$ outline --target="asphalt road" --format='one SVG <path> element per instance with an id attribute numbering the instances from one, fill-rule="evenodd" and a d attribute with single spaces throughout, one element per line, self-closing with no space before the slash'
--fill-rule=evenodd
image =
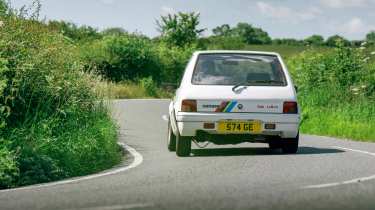
<path id="1" fill-rule="evenodd" d="M 207 149 L 194 149 L 191 157 L 179 158 L 173 153 L 168 152 L 166 147 L 167 125 L 162 116 L 167 114 L 168 100 L 123 100 L 114 102 L 114 116 L 120 124 L 121 134 L 120 142 L 124 142 L 138 151 L 143 157 L 143 162 L 136 167 L 121 172 L 121 170 L 99 177 L 93 177 L 63 184 L 41 186 L 0 192 L 0 209 L 102 209 L 106 210 L 131 209 L 236 209 L 375 209 L 375 144 L 339 140 L 331 138 L 302 135 L 299 153 L 295 155 L 285 155 L 280 152 L 268 150 L 265 144 L 247 144 L 223 146 L 210 145 Z M 134 158 L 129 154 L 125 164 L 131 164 Z"/>

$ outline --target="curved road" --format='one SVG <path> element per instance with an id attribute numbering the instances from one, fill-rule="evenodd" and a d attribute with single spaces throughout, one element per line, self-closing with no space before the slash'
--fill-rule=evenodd
<path id="1" fill-rule="evenodd" d="M 143 157 L 143 163 L 136 167 L 99 177 L 80 180 L 70 183 L 27 188 L 0 192 L 0 209 L 102 209 L 106 210 L 131 209 L 253 209 L 375 209 L 375 144 L 346 141 L 329 138 L 303 135 L 301 139 L 301 147 L 297 155 L 284 155 L 277 151 L 273 152 L 267 149 L 265 144 L 247 144 L 224 146 L 211 145 L 206 149 L 193 148 L 193 156 L 186 158 L 179 158 L 173 153 L 168 152 L 166 148 L 167 124 L 162 116 L 167 114 L 168 100 L 121 100 L 113 103 L 114 116 L 119 122 L 121 130 L 121 141 L 136 149 Z M 132 162 L 133 157 L 128 155 L 127 161 Z"/>

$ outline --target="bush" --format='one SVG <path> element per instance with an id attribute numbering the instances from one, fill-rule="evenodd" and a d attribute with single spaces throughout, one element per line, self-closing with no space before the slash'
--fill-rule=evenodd
<path id="1" fill-rule="evenodd" d="M 107 36 L 102 40 L 97 41 L 88 44 L 82 48 L 82 56 L 90 65 L 90 69 L 93 65 L 100 74 L 106 78 L 116 82 L 124 80 L 131 80 L 135 81 L 139 78 L 150 76 L 154 78 L 159 78 L 159 71 L 160 67 L 151 41 L 141 36 L 135 35 L 124 35 L 122 36 Z"/>
<path id="2" fill-rule="evenodd" d="M 313 91 L 325 91 L 326 88 L 334 89 L 336 91 L 327 91 L 337 98 L 350 98 L 354 97 L 352 89 L 355 87 L 365 87 L 367 96 L 371 95 L 374 93 L 372 89 L 372 84 L 374 84 L 374 69 L 369 66 L 367 62 L 366 55 L 364 54 L 358 49 L 344 47 L 340 47 L 328 52 L 320 53 L 313 51 L 308 51 L 296 56 L 289 61 L 289 67 L 291 67 L 291 71 L 298 86 L 300 87 L 301 93 L 307 93 Z"/>
<path id="3" fill-rule="evenodd" d="M 23 19 L 12 16 L 3 19 L 3 24 L 0 28 L 0 138 L 0 188 L 45 182 L 72 176 L 83 175 L 110 167 L 119 161 L 120 155 L 116 141 L 116 127 L 110 118 L 109 113 L 94 90 L 98 82 L 97 78 L 83 72 L 84 65 L 79 59 L 76 47 L 62 35 L 51 31 L 44 25 L 34 20 Z"/>
<path id="4" fill-rule="evenodd" d="M 140 80 L 140 85 L 145 89 L 147 94 L 150 96 L 157 96 L 157 87 L 154 82 L 152 78 L 153 77 L 146 77 L 148 78 L 144 78 Z"/>
<path id="5" fill-rule="evenodd" d="M 18 178 L 19 174 L 19 170 L 16 163 L 15 159 L 15 155 L 10 151 L 8 150 L 6 146 L 2 145 L 0 145 L 0 189 L 11 187 L 15 185 L 15 180 Z M 0 139 L 1 143 L 5 141 L 2 139 Z"/>
<path id="6" fill-rule="evenodd" d="M 183 47 L 194 44 L 200 35 L 206 29 L 198 29 L 200 14 L 198 13 L 185 13 L 179 12 L 176 14 L 169 14 L 165 16 L 161 16 L 157 22 L 158 29 L 161 33 L 161 40 L 169 46 L 174 46 Z"/>
<path id="7" fill-rule="evenodd" d="M 193 53 L 197 49 L 195 45 L 183 47 L 169 47 L 162 43 L 157 47 L 158 59 L 160 63 L 161 69 L 161 73 L 160 77 L 161 77 L 163 82 L 175 83 L 176 85 L 180 81 L 184 72 L 186 66 Z"/>
<path id="8" fill-rule="evenodd" d="M 206 40 L 203 47 L 209 50 L 239 50 L 244 49 L 245 45 L 245 43 L 241 37 L 231 36 L 215 36 L 207 38 L 206 39 Z"/>
<path id="9" fill-rule="evenodd" d="M 357 139 L 374 140 L 375 136 L 372 131 L 375 126 L 375 64 L 368 63 L 369 57 L 362 49 L 349 48 L 341 46 L 332 50 L 321 53 L 313 51 L 307 51 L 289 60 L 288 65 L 295 81 L 299 88 L 298 96 L 302 109 L 302 124 L 301 131 L 314 134 L 338 136 Z"/>

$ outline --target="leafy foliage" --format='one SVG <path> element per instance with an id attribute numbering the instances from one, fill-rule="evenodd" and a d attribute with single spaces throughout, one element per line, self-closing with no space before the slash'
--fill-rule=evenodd
<path id="1" fill-rule="evenodd" d="M 276 45 L 280 45 L 297 46 L 303 46 L 304 44 L 305 43 L 301 40 L 299 40 L 291 38 L 286 38 L 282 39 L 276 38 L 278 39 L 274 39 L 273 38 L 272 43 Z"/>
<path id="2" fill-rule="evenodd" d="M 320 46 L 324 45 L 324 40 L 323 36 L 319 35 L 313 35 L 309 37 L 304 40 L 305 43 L 309 45 Z"/>
<path id="3" fill-rule="evenodd" d="M 269 44 L 271 43 L 271 39 L 268 34 L 268 33 L 264 31 L 260 28 L 253 27 L 251 24 L 241 22 L 236 25 L 236 27 L 232 28 L 227 24 L 224 24 L 213 29 L 213 34 L 216 36 L 229 37 L 233 37 L 240 38 L 242 43 L 253 44 Z"/>
<path id="4" fill-rule="evenodd" d="M 212 31 L 215 36 L 230 36 L 232 34 L 232 30 L 230 26 L 231 25 L 226 24 L 223 24 L 223 25 L 215 27 Z"/>
<path id="5" fill-rule="evenodd" d="M 0 0 L 0 17 L 4 17 L 8 15 L 9 7 L 7 3 L 7 2 L 4 1 L 6 0 Z"/>
<path id="6" fill-rule="evenodd" d="M 157 61 L 157 55 L 154 49 L 154 47 L 150 40 L 142 36 L 137 35 L 114 36 L 105 36 L 102 40 L 98 40 L 83 47 L 81 53 L 86 62 L 95 67 L 99 73 L 106 78 L 117 82 L 123 80 L 134 80 L 145 77 L 150 76 L 157 78 L 159 77 L 159 71 L 160 65 Z"/>
<path id="7" fill-rule="evenodd" d="M 372 44 L 375 44 L 375 31 L 373 31 L 369 32 L 366 36 L 366 41 Z"/>
<path id="8" fill-rule="evenodd" d="M 101 34 L 95 29 L 89 26 L 80 26 L 80 27 L 75 24 L 70 22 L 60 21 L 49 21 L 47 25 L 50 29 L 57 32 L 62 34 L 67 37 L 73 41 L 81 42 L 93 40 L 101 38 Z"/>
<path id="9" fill-rule="evenodd" d="M 186 45 L 189 45 L 195 42 L 204 30 L 205 29 L 198 29 L 200 13 L 184 13 L 180 12 L 176 14 L 169 14 L 165 16 L 161 16 L 161 20 L 157 20 L 158 29 L 161 33 L 162 40 L 169 45 L 177 46 L 182 47 Z"/>
<path id="10" fill-rule="evenodd" d="M 268 33 L 259 28 L 254 27 L 251 25 L 247 23 L 238 23 L 236 27 L 233 29 L 232 30 L 234 35 L 237 36 L 241 37 L 244 41 L 245 43 L 250 44 L 267 44 L 271 43 L 271 39 L 268 35 Z"/>
<path id="11" fill-rule="evenodd" d="M 15 159 L 15 154 L 9 150 L 6 146 L 2 145 L 0 145 L 0 189 L 8 188 L 14 186 L 15 184 L 15 180 L 18 179 L 20 173 Z M 0 140 L 2 142 L 4 142 L 4 140 Z"/>
<path id="12" fill-rule="evenodd" d="M 96 77 L 83 72 L 84 65 L 79 59 L 76 48 L 65 36 L 50 29 L 45 25 L 33 19 L 11 15 L 2 19 L 2 25 L 0 29 L 0 167 L 0 187 L 2 188 L 51 181 L 71 176 L 82 175 L 104 169 L 118 163 L 119 155 L 116 139 L 117 135 L 115 126 L 110 119 L 108 112 L 98 96 L 94 91 L 98 81 Z"/>
<path id="13" fill-rule="evenodd" d="M 336 47 L 341 45 L 348 46 L 350 45 L 350 42 L 344 38 L 338 35 L 333 35 L 335 36 L 328 37 L 326 41 L 326 45 L 330 47 Z"/>
<path id="14" fill-rule="evenodd" d="M 101 34 L 105 36 L 113 36 L 111 35 L 116 36 L 127 35 L 128 33 L 125 29 L 118 27 L 114 27 L 112 28 L 108 28 L 102 31 Z"/>
<path id="15" fill-rule="evenodd" d="M 160 44 L 157 48 L 158 58 L 159 63 L 160 61 L 161 69 L 161 74 L 162 82 L 166 82 L 173 83 L 177 84 L 181 79 L 187 64 L 194 51 L 196 51 L 196 46 L 192 45 L 193 46 L 177 47 L 175 46 L 169 47 L 165 44 Z"/>
<path id="16" fill-rule="evenodd" d="M 369 62 L 369 56 L 371 56 L 361 49 L 350 48 L 341 45 L 333 50 L 324 52 L 308 51 L 292 58 L 288 63 L 293 77 L 299 88 L 299 101 L 301 102 L 303 113 L 302 131 L 322 135 L 329 135 L 340 136 L 348 138 L 365 139 L 372 140 L 375 136 L 370 132 L 375 124 L 375 65 Z"/>

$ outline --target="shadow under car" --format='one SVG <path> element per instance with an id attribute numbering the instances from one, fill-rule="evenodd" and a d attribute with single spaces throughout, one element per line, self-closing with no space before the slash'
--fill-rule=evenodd
<path id="1" fill-rule="evenodd" d="M 237 148 L 223 148 L 201 149 L 193 149 L 192 152 L 193 156 L 197 157 L 222 156 L 238 156 L 259 155 L 285 155 L 280 151 L 282 150 L 272 150 L 268 148 L 259 148 L 243 147 L 239 147 Z M 299 147 L 298 152 L 292 155 L 310 155 L 323 154 L 342 153 L 346 151 L 332 148 L 321 148 L 302 146 L 303 147 Z"/>

